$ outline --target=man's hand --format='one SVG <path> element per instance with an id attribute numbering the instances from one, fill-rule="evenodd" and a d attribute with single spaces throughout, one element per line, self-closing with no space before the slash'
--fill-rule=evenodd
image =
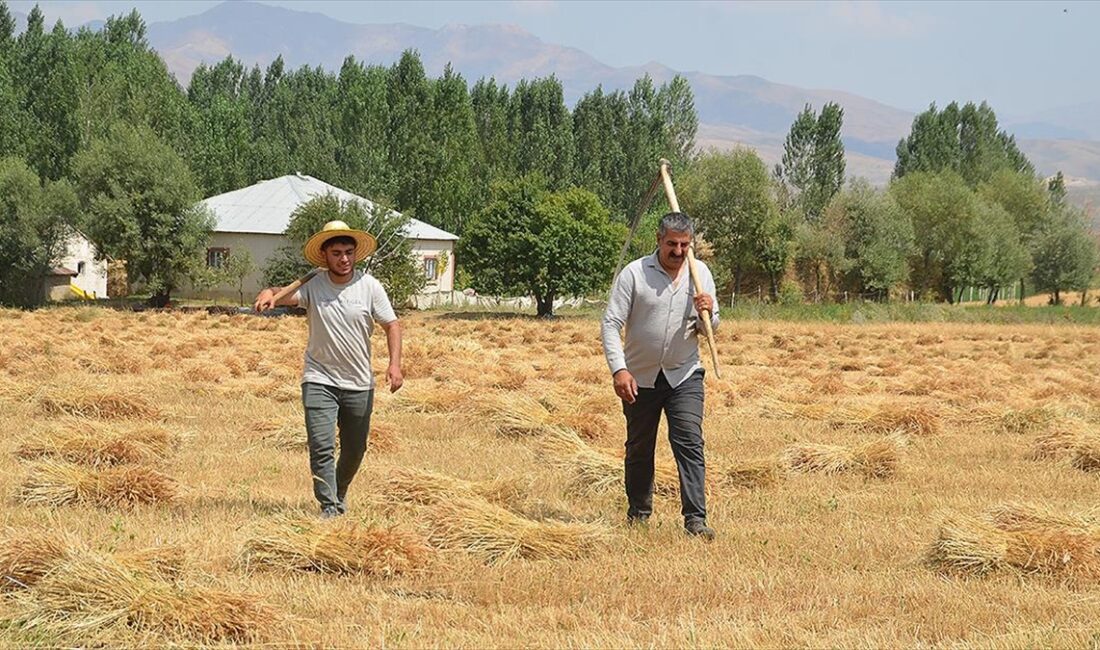
<path id="1" fill-rule="evenodd" d="M 701 293 L 694 297 L 694 306 L 701 316 L 704 311 L 712 313 L 713 315 L 714 303 L 713 299 L 709 294 Z"/>
<path id="2" fill-rule="evenodd" d="M 633 404 L 638 393 L 638 385 L 631 373 L 626 369 L 622 369 L 613 374 L 613 383 L 616 394 L 624 401 L 630 404 Z"/>
<path id="3" fill-rule="evenodd" d="M 254 310 L 259 313 L 261 313 L 276 306 L 274 298 L 275 294 L 270 287 L 261 291 L 256 297 L 254 305 Z"/>
<path id="4" fill-rule="evenodd" d="M 389 384 L 391 393 L 400 389 L 403 384 L 403 374 L 400 366 L 392 364 L 388 366 L 387 373 L 387 380 Z"/>

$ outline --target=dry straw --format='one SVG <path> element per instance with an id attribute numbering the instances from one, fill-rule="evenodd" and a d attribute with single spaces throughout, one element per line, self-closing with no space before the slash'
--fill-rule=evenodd
<path id="1" fill-rule="evenodd" d="M 17 531 L 9 529 L 0 540 L 0 592 L 31 588 L 52 571 L 66 563 L 92 552 L 67 536 L 51 531 L 32 530 Z M 115 552 L 110 556 L 112 560 L 138 574 L 174 579 L 180 577 L 185 561 L 185 556 L 182 549 L 176 546 L 159 546 L 141 549 Z"/>
<path id="2" fill-rule="evenodd" d="M 135 635 L 193 643 L 248 643 L 265 639 L 275 621 L 274 612 L 253 596 L 165 580 L 156 575 L 138 571 L 111 557 L 92 553 L 75 554 L 40 578 L 31 589 L 13 596 L 14 613 L 9 620 L 24 629 L 39 631 L 81 644 L 131 643 Z"/>
<path id="3" fill-rule="evenodd" d="M 781 461 L 786 468 L 793 472 L 819 472 L 828 474 L 837 473 L 859 472 L 872 477 L 886 477 L 895 473 L 900 460 L 899 443 L 891 436 L 862 445 L 853 447 L 819 444 L 799 444 L 788 447 L 781 453 Z"/>
<path id="4" fill-rule="evenodd" d="M 441 474 L 409 468 L 401 468 L 394 471 L 388 479 L 387 493 L 392 499 L 424 505 L 437 503 L 444 500 L 459 498 L 480 498 L 507 506 L 517 507 L 523 503 L 527 493 L 527 485 L 519 478 L 499 478 L 488 481 L 469 481 Z"/>
<path id="5" fill-rule="evenodd" d="M 581 493 L 592 493 L 603 492 L 622 488 L 624 479 L 624 462 L 621 456 L 596 449 L 590 446 L 573 431 L 563 427 L 551 427 L 540 441 L 543 449 L 551 463 L 569 472 L 573 489 Z M 656 462 L 654 476 L 654 491 L 659 494 L 675 494 L 678 490 L 679 478 L 676 466 L 663 462 Z"/>
<path id="6" fill-rule="evenodd" d="M 65 415 L 103 419 L 133 419 L 152 420 L 161 417 L 158 409 L 140 396 L 118 390 L 107 390 L 102 388 L 82 387 L 74 387 L 67 390 L 59 388 L 48 390 L 38 397 L 39 411 L 48 416 Z"/>
<path id="7" fill-rule="evenodd" d="M 503 393 L 495 396 L 484 405 L 489 415 L 489 419 L 499 434 L 520 436 L 544 433 L 553 423 L 554 417 L 550 410 L 540 401 L 521 393 Z"/>
<path id="8" fill-rule="evenodd" d="M 1092 517 L 1054 512 L 1045 509 L 1008 504 L 991 510 L 981 517 L 951 516 L 939 526 L 936 537 L 924 556 L 929 565 L 944 572 L 982 575 L 998 570 L 1016 570 L 1024 572 L 1094 580 L 1100 578 L 1100 529 Z"/>
<path id="9" fill-rule="evenodd" d="M 313 571 L 325 573 L 357 573 L 375 576 L 389 576 L 406 573 L 423 565 L 426 561 L 429 550 L 422 540 L 410 532 L 391 527 L 364 524 L 345 518 L 327 521 L 290 517 L 263 522 L 245 544 L 241 559 L 245 564 L 287 571 Z"/>
<path id="10" fill-rule="evenodd" d="M 103 466 L 160 461 L 166 457 L 175 441 L 174 435 L 161 425 L 110 423 L 99 422 L 77 418 L 68 418 L 52 424 L 48 429 L 34 433 L 23 440 L 14 453 L 21 459 L 52 458 L 86 465 Z"/>
<path id="11" fill-rule="evenodd" d="M 721 471 L 721 480 L 724 485 L 737 488 L 752 489 L 774 485 L 782 479 L 784 471 L 782 464 L 777 459 L 757 459 L 747 461 L 737 462 L 732 464 Z"/>
<path id="12" fill-rule="evenodd" d="M 426 509 L 431 523 L 430 542 L 443 548 L 463 550 L 480 556 L 491 562 L 502 562 L 518 558 L 535 560 L 548 559 L 575 559 L 589 554 L 606 541 L 608 534 L 607 528 L 596 524 L 549 521 L 538 522 L 516 515 L 501 507 L 479 499 L 457 498 L 438 502 Z"/>
<path id="13" fill-rule="evenodd" d="M 171 502 L 177 497 L 177 485 L 174 480 L 158 471 L 140 465 L 111 467 L 93 469 L 69 463 L 50 461 L 43 461 L 29 465 L 27 475 L 17 494 L 18 498 L 27 504 L 53 506 L 77 503 L 91 504 L 107 508 L 128 507 L 138 504 Z"/>

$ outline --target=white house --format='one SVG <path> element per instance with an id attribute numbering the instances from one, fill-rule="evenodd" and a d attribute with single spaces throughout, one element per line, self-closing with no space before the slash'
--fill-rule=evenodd
<path id="1" fill-rule="evenodd" d="M 50 300 L 61 300 L 82 298 L 81 293 L 90 298 L 106 298 L 108 294 L 107 289 L 107 260 L 96 260 L 94 244 L 78 231 L 69 227 L 65 240 L 65 252 L 48 274 L 45 290 Z M 72 290 L 70 286 L 74 287 L 80 291 Z"/>
<path id="2" fill-rule="evenodd" d="M 258 182 L 250 186 L 208 198 L 201 202 L 216 216 L 216 223 L 207 251 L 207 265 L 218 266 L 236 249 L 244 248 L 250 251 L 257 269 L 246 279 L 244 289 L 246 297 L 254 295 L 263 288 L 263 269 L 278 249 L 287 242 L 284 234 L 293 213 L 299 206 L 317 196 L 332 193 L 342 201 L 358 200 L 373 208 L 373 202 L 307 175 L 295 174 Z M 412 249 L 428 281 L 422 293 L 452 292 L 454 280 L 454 246 L 458 236 L 415 219 L 410 219 L 406 234 L 412 241 Z M 236 298 L 236 290 L 222 286 L 212 293 Z M 190 297 L 197 296 L 193 290 Z"/>

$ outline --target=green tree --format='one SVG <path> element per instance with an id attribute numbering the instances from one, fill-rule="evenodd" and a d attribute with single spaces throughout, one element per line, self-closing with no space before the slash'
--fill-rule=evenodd
<path id="1" fill-rule="evenodd" d="M 819 116 L 808 103 L 792 125 L 785 141 L 782 163 L 776 167 L 776 177 L 786 186 L 784 195 L 788 197 L 805 220 L 815 223 L 819 220 L 832 197 L 843 187 L 845 170 L 844 147 L 840 134 L 843 122 L 843 110 L 837 103 L 825 103 Z"/>
<path id="2" fill-rule="evenodd" d="M 955 291 L 970 284 L 976 284 L 976 267 L 982 255 L 980 248 L 981 242 L 972 238 L 973 225 L 979 201 L 959 174 L 952 172 L 931 173 L 925 172 L 912 172 L 892 183 L 890 190 L 903 213 L 912 222 L 915 245 L 915 254 L 911 265 L 913 284 L 920 295 L 934 294 L 948 300 L 956 300 Z"/>
<path id="3" fill-rule="evenodd" d="M 253 131 L 252 100 L 249 96 L 246 71 L 243 65 L 230 56 L 211 68 L 201 65 L 194 71 L 188 90 L 188 99 L 194 111 L 189 141 L 190 164 L 204 195 L 209 196 L 246 186 L 252 180 L 250 159 L 253 151 Z"/>
<path id="4" fill-rule="evenodd" d="M 509 135 L 510 94 L 505 84 L 497 85 L 494 78 L 487 80 L 481 79 L 475 84 L 470 93 L 475 122 L 484 161 L 483 171 L 479 176 L 483 187 L 490 187 L 495 183 L 512 178 L 515 165 L 515 144 Z"/>
<path id="5" fill-rule="evenodd" d="M 49 33 L 44 31 L 44 16 L 37 6 L 29 13 L 26 29 L 16 40 L 13 75 L 22 112 L 26 116 L 27 122 L 23 135 L 26 139 L 27 162 L 41 177 L 56 180 L 68 174 L 71 160 L 79 145 L 79 127 L 77 123 L 78 87 L 73 55 L 73 40 L 60 21 Z"/>
<path id="6" fill-rule="evenodd" d="M 892 194 L 876 190 L 860 178 L 838 194 L 827 208 L 824 221 L 843 237 L 845 269 L 852 277 L 854 290 L 861 294 L 871 294 L 880 300 L 889 300 L 890 290 L 905 284 L 909 273 L 909 257 L 914 249 L 912 224 L 902 212 Z"/>
<path id="7" fill-rule="evenodd" d="M 43 280 L 51 267 L 64 253 L 67 220 L 72 219 L 72 190 L 65 181 L 49 183 L 43 188 L 37 175 L 19 158 L 0 158 L 0 304 L 21 307 L 29 307 L 42 303 L 44 296 Z"/>
<path id="8" fill-rule="evenodd" d="M 387 95 L 390 109 L 389 148 L 389 164 L 396 174 L 395 193 L 393 197 L 399 210 L 406 211 L 424 203 L 423 196 L 430 184 L 430 159 L 433 155 L 429 123 L 431 119 L 431 85 L 425 74 L 419 55 L 414 50 L 406 50 L 400 59 L 389 71 Z"/>
<path id="9" fill-rule="evenodd" d="M 1037 240 L 1033 278 L 1038 290 L 1051 293 L 1051 304 L 1060 304 L 1062 291 L 1086 291 L 1095 275 L 1099 258 L 1096 243 L 1090 234 L 1085 216 L 1081 211 L 1068 207 L 1054 211 L 1054 217 L 1044 227 Z"/>
<path id="10" fill-rule="evenodd" d="M 987 289 L 986 299 L 988 304 L 994 304 L 998 298 L 1001 288 L 1012 285 L 1027 274 L 1031 267 L 1031 257 L 1011 214 L 999 203 L 980 199 L 974 225 L 975 239 L 982 244 L 981 248 L 984 255 L 978 266 L 975 279 L 977 285 Z"/>
<path id="11" fill-rule="evenodd" d="M 471 285 L 479 292 L 497 295 L 533 295 L 539 317 L 553 316 L 553 301 L 559 297 L 584 295 L 605 288 L 610 281 L 618 242 L 622 242 L 623 228 L 610 222 L 607 211 L 593 192 L 577 188 L 549 192 L 545 178 L 535 175 L 497 186 L 492 200 L 470 223 L 456 253 L 469 272 Z"/>
<path id="12" fill-rule="evenodd" d="M 96 243 L 99 256 L 126 260 L 130 281 L 141 279 L 151 294 L 151 304 L 162 307 L 169 303 L 171 293 L 199 265 L 204 264 L 203 253 L 214 222 L 213 217 L 198 204 L 199 190 L 183 160 L 147 127 L 141 126 L 135 128 L 119 125 L 110 129 L 107 137 L 95 140 L 74 159 L 74 170 L 82 211 L 81 228 Z"/>
<path id="13" fill-rule="evenodd" d="M 420 196 L 420 203 L 411 207 L 422 219 L 451 232 L 461 235 L 468 219 L 477 209 L 481 201 L 481 186 L 476 180 L 481 164 L 481 150 L 466 82 L 461 75 L 455 73 L 448 63 L 442 77 L 431 84 L 431 120 L 425 127 L 429 133 L 432 143 L 426 163 L 426 186 Z"/>
<path id="14" fill-rule="evenodd" d="M 509 133 L 515 144 L 515 154 L 516 172 L 521 175 L 539 173 L 548 181 L 550 189 L 556 190 L 567 187 L 573 180 L 574 148 L 572 117 L 564 102 L 562 86 L 556 76 L 545 78 L 519 81 L 511 96 Z"/>
<path id="15" fill-rule="evenodd" d="M 1059 170 L 1056 174 L 1048 180 L 1047 187 L 1051 204 L 1057 207 L 1061 207 L 1065 204 L 1067 193 L 1063 172 Z"/>
<path id="16" fill-rule="evenodd" d="M 344 188 L 362 196 L 393 196 L 395 192 L 393 170 L 389 163 L 389 142 L 386 134 L 391 119 L 387 96 L 387 70 L 378 66 L 365 67 L 350 56 L 344 61 L 339 74 L 335 108 L 338 132 L 336 157 Z"/>
<path id="17" fill-rule="evenodd" d="M 244 283 L 247 278 L 256 268 L 254 259 L 246 246 L 241 245 L 233 247 L 221 270 L 224 280 L 237 290 L 239 299 L 239 305 L 244 305 Z"/>
<path id="18" fill-rule="evenodd" d="M 1035 169 L 1018 148 L 1013 136 L 1000 129 L 993 109 L 983 101 L 979 106 L 969 102 L 961 108 L 954 102 L 938 112 L 934 103 L 924 112 L 915 116 L 910 134 L 899 142 L 896 150 L 897 158 L 893 177 L 900 178 L 908 173 L 920 171 L 929 172 L 954 171 L 960 174 L 968 186 L 973 187 L 989 179 L 999 170 L 1004 168 L 1034 176 Z"/>
<path id="19" fill-rule="evenodd" d="M 700 235 L 713 246 L 716 262 L 727 269 L 733 278 L 733 296 L 740 296 L 743 276 L 750 269 L 759 268 L 767 272 L 771 280 L 773 294 L 778 292 L 779 279 L 785 266 L 793 233 L 790 222 L 781 214 L 776 203 L 767 168 L 755 152 L 743 148 L 728 152 L 710 152 L 701 156 L 679 182 L 681 205 L 695 220 Z"/>
<path id="20" fill-rule="evenodd" d="M 423 288 L 425 280 L 412 251 L 412 241 L 406 235 L 410 218 L 376 203 L 369 205 L 357 200 L 342 201 L 334 195 L 326 194 L 312 199 L 300 205 L 293 213 L 285 233 L 288 242 L 275 253 L 264 270 L 265 280 L 270 286 L 284 286 L 311 270 L 310 264 L 303 257 L 302 250 L 307 240 L 330 220 L 342 220 L 353 229 L 361 229 L 373 235 L 378 243 L 378 249 L 372 256 L 360 264 L 359 268 L 369 272 L 381 282 L 395 307 L 404 305 L 410 297 Z"/>

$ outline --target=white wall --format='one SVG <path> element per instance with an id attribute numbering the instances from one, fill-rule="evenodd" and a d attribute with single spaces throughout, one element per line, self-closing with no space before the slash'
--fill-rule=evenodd
<path id="1" fill-rule="evenodd" d="M 446 265 L 442 273 L 435 278 L 429 279 L 421 293 L 427 294 L 441 292 L 449 292 L 453 290 L 455 265 L 454 240 L 413 240 L 413 253 L 417 258 L 418 268 L 424 270 L 424 260 L 428 258 L 435 258 L 437 262 L 437 270 L 445 257 Z"/>
<path id="2" fill-rule="evenodd" d="M 263 282 L 263 271 L 269 260 L 286 241 L 283 235 L 243 233 L 214 233 L 206 248 L 227 248 L 231 256 L 234 250 L 243 247 L 250 250 L 256 270 L 245 279 L 244 290 L 245 303 L 250 302 L 260 290 L 266 286 Z M 449 292 L 453 290 L 454 280 L 454 241 L 444 240 L 413 240 L 413 253 L 417 258 L 417 267 L 424 270 L 424 258 L 435 257 L 438 265 L 444 251 L 447 258 L 446 268 L 441 276 L 425 285 L 422 293 Z M 181 298 L 206 298 L 215 297 L 228 300 L 237 300 L 238 296 L 235 286 L 222 285 L 212 290 L 201 294 L 188 287 L 178 292 Z"/>
<path id="3" fill-rule="evenodd" d="M 71 279 L 73 284 L 98 298 L 107 298 L 107 261 L 96 261 L 94 245 L 79 233 L 73 232 L 66 241 L 66 253 L 59 261 L 58 265 L 75 271 L 79 271 L 78 275 Z"/>

